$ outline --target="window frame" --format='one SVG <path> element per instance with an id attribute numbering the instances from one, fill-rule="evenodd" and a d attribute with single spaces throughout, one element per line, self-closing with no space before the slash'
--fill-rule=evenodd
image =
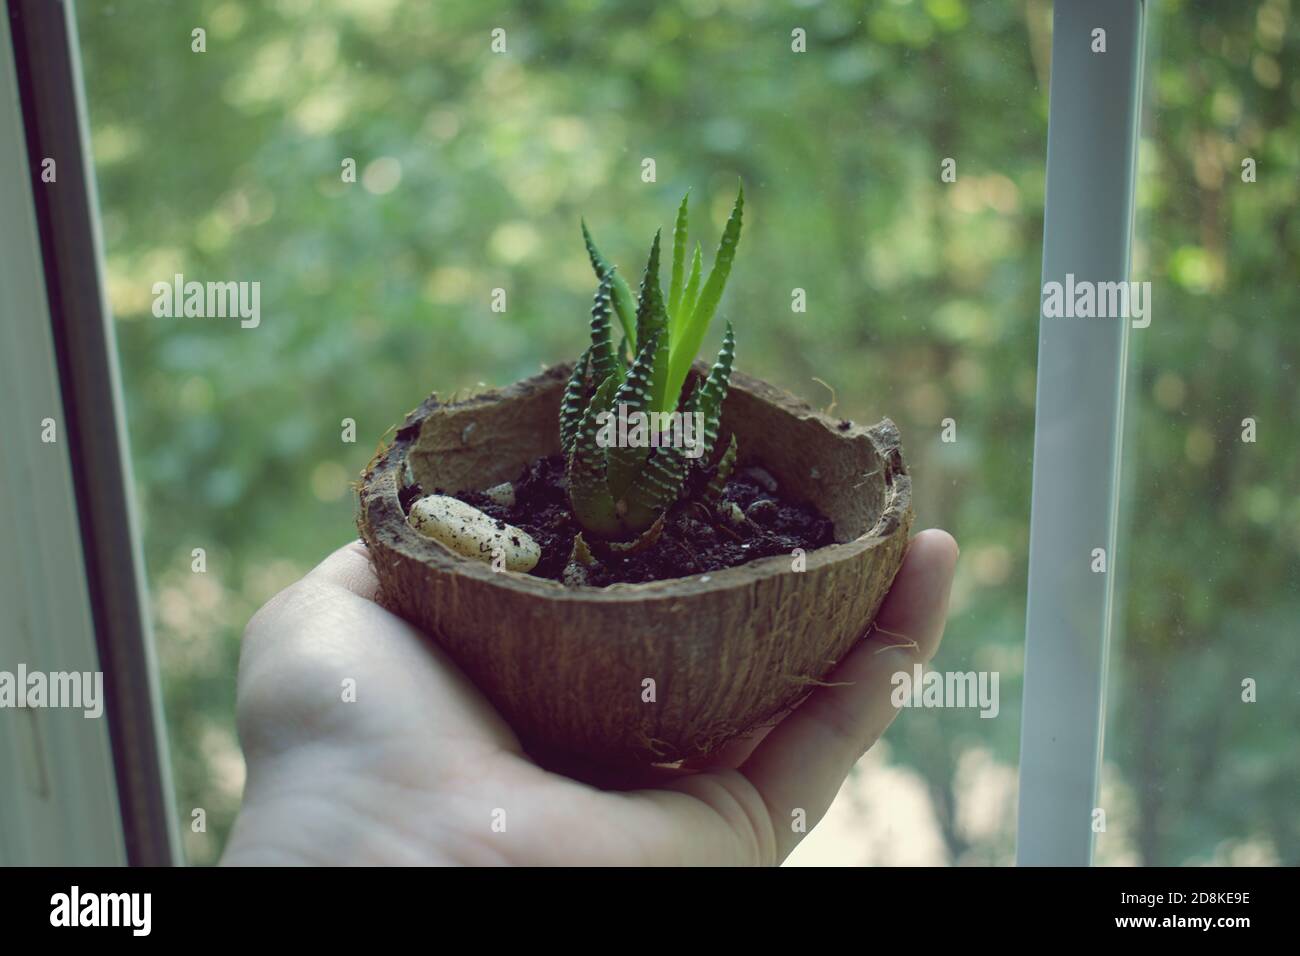
<path id="1" fill-rule="evenodd" d="M 178 841 L 156 655 L 143 590 L 144 577 L 115 341 L 104 294 L 99 222 L 74 13 L 70 5 L 49 0 L 8 0 L 0 53 L 0 128 L 4 129 L 5 168 L 18 172 L 0 184 L 7 221 L 16 222 L 3 301 L 12 348 L 5 349 L 13 394 L 5 444 L 11 492 L 0 505 L 17 531 L 6 543 L 5 561 L 17 567 L 39 555 L 40 574 L 8 578 L 16 626 L 0 642 L 5 661 L 24 661 L 29 669 L 101 671 L 104 679 L 104 719 L 87 721 L 78 711 L 26 710 L 33 734 L 22 744 L 9 721 L 10 735 L 32 758 L 23 762 L 12 745 L 0 758 L 16 774 L 3 774 L 22 812 L 3 823 L 34 834 L 14 850 L 20 862 L 155 865 L 176 864 Z M 56 445 L 40 444 L 38 423 L 46 414 L 58 423 Z M 56 179 L 46 184 L 39 175 L 45 158 L 54 158 Z M 26 789 L 15 786 L 24 777 L 34 783 Z"/>
<path id="2" fill-rule="evenodd" d="M 1121 459 L 1129 322 L 1125 319 L 1046 318 L 1040 310 L 1017 828 L 1017 864 L 1091 866 L 1094 844 L 1094 818 L 1103 745 L 1108 655 L 1114 611 Z M 1067 274 L 1096 282 L 1129 280 L 1147 7 L 1145 0 L 1057 1 L 1054 9 L 1044 225 L 1042 282 L 1064 282 Z M 1092 53 L 1092 30 L 1105 29 L 1106 53 Z M 1094 571 L 1095 548 L 1104 548 L 1105 571 Z"/>

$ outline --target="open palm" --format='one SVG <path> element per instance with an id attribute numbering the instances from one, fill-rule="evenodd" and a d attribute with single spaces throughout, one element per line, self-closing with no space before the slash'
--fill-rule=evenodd
<path id="1" fill-rule="evenodd" d="M 932 658 L 941 638 L 957 547 L 944 531 L 928 531 L 916 536 L 873 629 L 821 688 L 775 727 L 736 742 L 703 765 L 617 777 L 526 755 L 511 728 L 451 661 L 416 629 L 375 602 L 377 583 L 361 543 L 348 544 L 264 606 L 247 626 L 239 673 L 237 720 L 249 771 L 244 802 L 222 861 L 228 864 L 519 864 L 523 865 L 772 864 L 783 860 L 826 811 L 852 766 L 894 720 L 890 676 Z"/>

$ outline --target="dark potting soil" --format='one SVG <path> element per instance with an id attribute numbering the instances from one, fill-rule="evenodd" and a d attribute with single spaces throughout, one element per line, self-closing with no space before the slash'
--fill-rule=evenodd
<path id="1" fill-rule="evenodd" d="M 678 505 L 668 514 L 662 534 L 653 545 L 633 555 L 601 558 L 588 572 L 587 584 L 594 586 L 654 581 L 711 572 L 773 555 L 790 555 L 796 547 L 809 551 L 833 543 L 833 523 L 813 507 L 784 499 L 772 478 L 760 469 L 741 469 L 726 483 L 720 504 L 714 508 L 688 502 Z M 453 496 L 497 519 L 523 529 L 537 541 L 543 556 L 531 575 L 561 581 L 579 528 L 572 514 L 564 486 L 564 459 L 558 455 L 531 462 L 515 482 L 515 505 L 504 507 L 478 491 L 459 491 Z M 745 520 L 735 523 L 724 517 L 732 501 L 744 512 Z"/>

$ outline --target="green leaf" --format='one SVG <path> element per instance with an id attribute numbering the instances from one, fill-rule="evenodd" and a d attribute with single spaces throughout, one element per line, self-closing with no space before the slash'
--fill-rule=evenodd
<path id="1" fill-rule="evenodd" d="M 651 378 L 651 409 L 660 412 L 670 412 L 676 408 L 676 397 L 670 399 L 666 391 L 670 357 L 670 344 L 669 335 L 665 329 L 657 341 L 657 347 L 653 355 Z"/>
<path id="2" fill-rule="evenodd" d="M 615 272 L 610 269 L 601 281 L 594 298 L 590 327 L 591 337 L 590 357 L 592 379 L 597 382 L 602 382 L 617 371 L 617 363 L 611 339 L 610 314 L 610 292 Z"/>
<path id="3" fill-rule="evenodd" d="M 682 447 L 674 446 L 654 449 L 645 466 L 638 474 L 621 503 L 623 507 L 622 521 L 629 532 L 640 534 L 647 529 L 677 500 L 686 475 L 687 461 Z"/>
<path id="4" fill-rule="evenodd" d="M 645 413 L 652 410 L 652 370 L 656 355 L 660 350 L 660 343 L 666 336 L 662 330 L 656 330 L 639 354 L 613 399 L 611 410 L 617 415 L 621 407 L 630 419 L 635 413 Z M 646 431 L 647 444 L 640 447 L 610 447 L 606 450 L 607 470 L 606 484 L 615 499 L 621 497 L 649 455 L 649 430 Z"/>
<path id="5" fill-rule="evenodd" d="M 635 341 L 635 328 L 634 323 L 635 309 L 630 288 L 617 272 L 615 267 L 607 262 L 597 248 L 584 220 L 581 225 L 585 244 L 594 270 L 598 280 L 604 281 L 608 275 L 613 275 L 612 286 L 612 303 L 617 314 L 625 336 L 628 341 Z"/>
<path id="6" fill-rule="evenodd" d="M 739 189 L 733 209 L 724 230 L 713 266 L 688 319 L 683 322 L 680 332 L 672 343 L 668 388 L 670 394 L 681 388 L 711 320 L 717 309 L 735 257 L 742 226 L 744 197 L 742 185 Z"/>
<path id="7" fill-rule="evenodd" d="M 636 348 L 639 354 L 653 335 L 661 331 L 667 334 L 667 317 L 659 280 L 660 262 L 660 230 L 655 235 L 641 283 L 638 296 Z"/>
<path id="8" fill-rule="evenodd" d="M 702 415 L 704 447 L 700 460 L 707 461 L 712 453 L 717 437 L 723 403 L 728 392 L 730 376 L 734 362 L 735 344 L 734 332 L 729 321 L 725 330 L 723 343 L 716 360 L 704 382 L 692 394 L 686 404 L 685 411 L 699 411 Z"/>
<path id="9" fill-rule="evenodd" d="M 611 373 L 596 391 L 581 420 L 575 440 L 566 462 L 566 481 L 570 505 L 575 516 L 584 529 L 596 535 L 606 537 L 619 537 L 623 530 L 614 501 L 606 483 L 606 450 L 599 445 L 598 436 L 601 427 L 597 420 L 612 404 L 620 380 Z"/>
<path id="10" fill-rule="evenodd" d="M 591 351 L 590 347 L 581 354 L 566 384 L 561 401 L 560 420 L 561 448 L 564 454 L 568 454 L 576 437 L 583 416 L 586 381 Z"/>
<path id="11" fill-rule="evenodd" d="M 675 407 L 675 401 L 665 409 L 670 355 L 670 339 L 667 313 L 659 282 L 661 235 L 657 232 L 653 241 L 646 268 L 640 288 L 637 321 L 638 338 L 637 345 L 638 353 L 643 351 L 650 338 L 657 338 L 658 350 L 653 353 L 654 360 L 650 377 L 650 389 L 651 403 L 648 410 L 665 411 Z"/>
<path id="12" fill-rule="evenodd" d="M 674 230 L 674 240 L 670 289 L 667 309 L 671 331 L 677 323 L 683 295 L 685 258 L 688 238 L 688 203 L 690 193 L 688 189 L 681 202 L 677 215 Z"/>
<path id="13" fill-rule="evenodd" d="M 700 243 L 697 241 L 694 248 L 690 272 L 682 296 L 679 309 L 672 322 L 672 334 L 680 336 L 680 330 L 693 310 L 699 293 L 699 288 L 702 277 L 702 251 Z"/>
<path id="14" fill-rule="evenodd" d="M 725 488 L 725 484 L 734 470 L 735 465 L 738 454 L 738 445 L 736 437 L 733 431 L 728 445 L 717 465 L 713 476 L 709 481 L 703 493 L 705 500 L 716 501 L 720 499 Z"/>

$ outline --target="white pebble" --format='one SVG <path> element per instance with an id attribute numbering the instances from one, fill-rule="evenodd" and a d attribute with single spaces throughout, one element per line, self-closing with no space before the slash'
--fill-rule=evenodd
<path id="1" fill-rule="evenodd" d="M 751 466 L 743 469 L 742 474 L 759 484 L 762 488 L 770 494 L 774 494 L 777 491 L 778 483 L 774 477 L 764 468 L 757 466 Z"/>
<path id="2" fill-rule="evenodd" d="M 513 507 L 516 501 L 515 489 L 512 483 L 504 482 L 484 490 L 483 494 L 497 504 L 507 508 Z"/>
<path id="3" fill-rule="evenodd" d="M 456 553 L 491 564 L 496 554 L 501 553 L 506 570 L 528 571 L 535 567 L 541 556 L 540 546 L 525 532 L 506 523 L 497 521 L 478 509 L 455 498 L 431 494 L 412 503 L 407 523 L 423 535 L 437 540 Z"/>

